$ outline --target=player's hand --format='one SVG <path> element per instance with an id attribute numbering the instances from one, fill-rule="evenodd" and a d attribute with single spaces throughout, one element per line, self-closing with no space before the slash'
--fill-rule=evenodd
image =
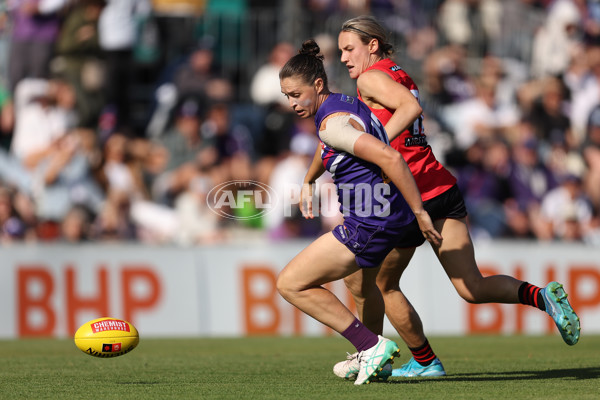
<path id="1" fill-rule="evenodd" d="M 301 190 L 300 197 L 300 210 L 304 218 L 309 219 L 314 219 L 313 210 L 313 184 L 304 183 Z"/>
<path id="2" fill-rule="evenodd" d="M 421 213 L 415 214 L 418 223 L 422 233 L 426 240 L 437 247 L 440 246 L 443 239 L 441 235 L 435 228 L 431 219 L 429 215 L 425 210 Z"/>

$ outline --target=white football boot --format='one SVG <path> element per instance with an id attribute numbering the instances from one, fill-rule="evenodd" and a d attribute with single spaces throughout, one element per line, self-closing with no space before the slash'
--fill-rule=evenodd
<path id="1" fill-rule="evenodd" d="M 375 346 L 358 353 L 359 368 L 356 380 L 354 383 L 356 385 L 367 384 L 376 378 L 385 365 L 393 363 L 394 357 L 398 356 L 400 351 L 398 345 L 394 342 L 381 336 L 378 336 L 379 339 Z"/>
<path id="2" fill-rule="evenodd" d="M 347 360 L 339 362 L 333 366 L 333 370 L 334 374 L 339 377 L 344 379 L 353 380 L 357 378 L 359 367 L 358 354 L 360 353 L 356 352 L 352 354 L 347 353 Z M 391 376 L 392 372 L 392 364 L 387 362 L 379 373 L 378 372 L 377 378 L 385 381 Z"/>

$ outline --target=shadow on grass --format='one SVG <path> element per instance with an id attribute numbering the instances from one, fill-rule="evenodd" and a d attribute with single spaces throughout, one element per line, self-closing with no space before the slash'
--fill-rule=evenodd
<path id="1" fill-rule="evenodd" d="M 475 373 L 466 373 L 450 374 L 444 377 L 428 378 L 391 378 L 386 382 L 394 384 L 412 384 L 426 382 L 447 382 L 476 381 L 532 380 L 555 379 L 568 378 L 580 380 L 593 379 L 600 379 L 600 367 L 589 367 L 585 368 L 556 369 L 533 371 L 515 371 L 497 372 Z"/>

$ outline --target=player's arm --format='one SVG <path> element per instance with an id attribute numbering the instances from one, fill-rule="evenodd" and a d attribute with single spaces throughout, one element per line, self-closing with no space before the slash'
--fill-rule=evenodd
<path id="1" fill-rule="evenodd" d="M 317 146 L 313 159 L 306 174 L 304 179 L 304 183 L 309 184 L 315 183 L 318 178 L 325 172 L 325 168 L 323 165 L 321 158 L 321 150 L 319 146 Z"/>
<path id="2" fill-rule="evenodd" d="M 320 176 L 325 172 L 325 168 L 322 163 L 321 158 L 320 146 L 317 146 L 315 154 L 303 181 L 303 184 L 300 195 L 300 211 L 305 218 L 314 218 L 313 209 L 312 207 L 313 185 Z"/>
<path id="3" fill-rule="evenodd" d="M 416 97 L 403 85 L 397 82 L 384 72 L 376 70 L 370 70 L 360 75 L 357 80 L 357 87 L 363 99 L 371 106 L 379 106 L 394 110 L 393 115 L 385 126 L 390 142 L 405 130 L 411 127 L 416 119 L 420 117 L 422 109 Z"/>
<path id="4" fill-rule="evenodd" d="M 322 141 L 339 150 L 346 151 L 364 160 L 378 165 L 400 191 L 416 217 L 424 237 L 433 244 L 440 245 L 442 238 L 435 228 L 429 215 L 423 207 L 421 195 L 411 172 L 401 154 L 385 143 L 370 135 L 365 133 L 361 125 L 347 114 L 338 113 L 333 115 L 321 125 L 319 135 Z"/>

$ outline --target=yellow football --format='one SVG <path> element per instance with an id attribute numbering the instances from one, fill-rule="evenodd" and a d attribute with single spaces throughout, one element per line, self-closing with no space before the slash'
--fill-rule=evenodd
<path id="1" fill-rule="evenodd" d="M 123 355 L 133 350 L 139 344 L 139 335 L 137 329 L 129 322 L 114 318 L 104 317 L 89 321 L 79 327 L 75 334 L 74 339 L 76 346 L 85 353 L 94 357 L 107 358 L 115 357 Z"/>

